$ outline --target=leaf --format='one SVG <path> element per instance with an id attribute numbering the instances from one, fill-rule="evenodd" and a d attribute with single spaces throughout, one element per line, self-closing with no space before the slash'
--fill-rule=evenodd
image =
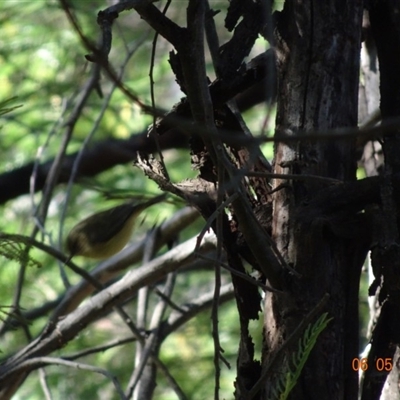
<path id="1" fill-rule="evenodd" d="M 33 267 L 35 266 L 39 268 L 41 267 L 41 263 L 29 256 L 26 252 L 26 244 L 23 240 L 19 241 L 13 238 L 13 239 L 6 237 L 0 237 L 0 255 L 10 260 L 17 261 L 21 263 L 26 263 L 28 267 Z"/>
<path id="2" fill-rule="evenodd" d="M 274 386 L 273 395 L 272 399 L 286 400 L 299 379 L 301 372 L 320 334 L 326 327 L 333 318 L 328 318 L 328 313 L 323 313 L 317 321 L 313 325 L 309 324 L 305 330 L 303 337 L 299 341 L 298 352 L 292 354 L 292 362 L 287 361 L 284 365 L 281 377 Z"/>

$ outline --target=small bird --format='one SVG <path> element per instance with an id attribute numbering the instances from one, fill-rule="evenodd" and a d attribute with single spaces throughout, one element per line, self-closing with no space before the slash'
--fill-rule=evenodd
<path id="1" fill-rule="evenodd" d="M 131 202 L 123 204 L 94 214 L 86 218 L 80 222 L 69 232 L 66 244 L 70 255 L 69 259 L 77 255 L 95 259 L 103 259 L 108 258 L 117 253 L 127 244 L 132 233 L 135 221 L 139 214 L 147 208 L 165 199 L 166 194 L 162 194 L 139 204 L 135 204 Z"/>

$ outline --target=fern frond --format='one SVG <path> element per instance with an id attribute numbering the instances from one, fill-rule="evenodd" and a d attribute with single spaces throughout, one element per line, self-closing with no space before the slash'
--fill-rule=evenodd
<path id="1" fill-rule="evenodd" d="M 11 238 L 4 235 L 0 236 L 0 255 L 10 260 L 16 261 L 20 263 L 24 263 L 28 266 L 33 267 L 41 267 L 41 263 L 40 263 L 29 255 L 26 251 L 26 246 L 30 244 L 23 239 L 15 237 Z"/>
<path id="2" fill-rule="evenodd" d="M 293 353 L 291 363 L 287 359 L 283 364 L 281 378 L 277 380 L 272 391 L 272 399 L 286 400 L 299 379 L 302 370 L 311 352 L 315 345 L 319 335 L 333 318 L 328 318 L 328 313 L 323 313 L 317 321 L 313 324 L 309 324 L 304 332 L 303 336 L 299 341 L 297 353 Z"/>

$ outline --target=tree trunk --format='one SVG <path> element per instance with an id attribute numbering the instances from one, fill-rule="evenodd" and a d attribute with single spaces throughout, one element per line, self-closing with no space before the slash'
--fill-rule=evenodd
<path id="1" fill-rule="evenodd" d="M 312 218 L 308 215 L 307 200 L 332 183 L 327 180 L 276 180 L 273 217 L 273 238 L 287 263 L 301 275 L 300 279 L 294 276 L 286 282 L 285 295 L 269 294 L 266 301 L 263 365 L 266 366 L 288 337 L 327 292 L 330 297 L 325 309 L 333 319 L 320 337 L 306 364 L 301 376 L 291 395 L 293 399 L 357 399 L 357 373 L 351 369 L 352 359 L 358 355 L 358 290 L 360 270 L 367 251 L 360 227 L 363 223 L 362 216 L 352 215 L 351 210 L 340 210 L 334 215 L 322 215 Z M 327 139 L 327 131 L 336 128 L 357 126 L 357 112 L 359 63 L 363 4 L 359 1 L 335 1 L 330 2 L 318 1 L 286 1 L 283 11 L 278 14 L 275 33 L 278 65 L 278 102 L 276 134 L 290 137 L 306 131 L 318 131 L 321 137 L 318 141 L 304 140 L 304 136 L 297 141 L 277 144 L 275 150 L 275 172 L 281 174 L 316 175 L 345 181 L 355 179 L 356 167 L 353 142 Z M 264 398 L 269 398 L 276 376 L 270 376 L 264 387 Z M 299 348 L 297 340 L 293 345 L 284 347 L 283 354 L 287 357 Z"/>

